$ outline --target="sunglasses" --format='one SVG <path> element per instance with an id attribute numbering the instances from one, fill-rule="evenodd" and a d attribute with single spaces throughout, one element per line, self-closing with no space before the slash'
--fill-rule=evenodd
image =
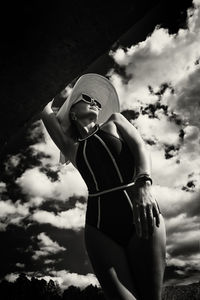
<path id="1" fill-rule="evenodd" d="M 85 94 L 82 94 L 82 97 L 80 101 L 84 101 L 84 102 L 89 104 L 91 105 L 95 105 L 98 109 L 99 110 L 103 109 L 102 108 L 101 104 L 95 99 Z"/>

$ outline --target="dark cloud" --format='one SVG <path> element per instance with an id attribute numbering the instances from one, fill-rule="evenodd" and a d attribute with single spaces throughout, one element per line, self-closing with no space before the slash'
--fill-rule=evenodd
<path id="1" fill-rule="evenodd" d="M 191 230 L 191 228 L 195 228 L 196 224 L 198 224 L 198 219 L 193 221 L 193 223 L 189 222 L 191 224 L 188 224 L 188 218 L 192 220 L 192 218 L 196 218 L 200 217 L 200 192 L 196 191 L 192 188 L 188 188 L 187 192 L 186 190 L 186 195 L 182 194 L 182 197 L 184 197 L 184 199 L 180 197 L 173 206 L 173 209 L 168 208 L 168 210 L 165 210 L 165 218 L 169 219 L 172 218 L 177 217 L 181 214 L 185 214 L 185 218 L 187 222 L 185 222 L 184 226 L 176 227 L 178 228 L 170 227 L 171 228 L 167 230 L 169 234 L 173 232 L 173 231 L 178 232 L 176 231 L 180 232 L 184 231 Z"/>
<path id="2" fill-rule="evenodd" d="M 167 18 L 167 14 L 166 12 L 166 16 L 161 23 L 161 27 L 166 28 L 168 29 L 170 34 L 172 34 L 177 33 L 180 28 L 186 29 L 187 27 L 187 9 L 193 7 L 193 1 L 191 0 L 185 0 L 183 1 L 175 1 L 173 2 L 174 6 L 174 8 L 171 12 L 171 16 L 169 20 L 169 18 Z M 173 19 L 173 23 L 172 21 Z"/>
<path id="3" fill-rule="evenodd" d="M 16 179 L 22 176 L 23 173 L 28 169 L 36 167 L 40 167 L 43 172 L 47 174 L 47 176 L 53 180 L 57 178 L 57 174 L 53 171 L 42 166 L 41 160 L 44 158 L 48 158 L 50 156 L 40 151 L 35 151 L 31 146 L 35 144 L 35 143 L 44 142 L 44 136 L 43 132 L 41 128 L 41 122 L 34 122 L 24 133 L 23 139 L 21 139 L 21 144 L 16 147 L 12 147 L 12 153 L 7 154 L 6 160 L 0 160 L 0 170 L 1 168 L 0 176 L 0 180 L 6 184 L 6 197 L 12 199 L 14 202 L 20 199 L 25 202 L 25 196 L 24 196 L 20 187 L 16 182 Z M 5 198 L 5 192 L 4 195 Z"/>
<path id="4" fill-rule="evenodd" d="M 174 280 L 174 281 L 179 279 L 181 278 L 182 280 L 182 276 L 181 276 L 176 272 L 181 270 L 182 272 L 184 268 L 182 268 L 175 266 L 166 266 L 164 277 L 164 282 L 167 282 L 169 280 Z"/>
<path id="5" fill-rule="evenodd" d="M 182 267 L 174 265 L 172 266 L 166 266 L 164 277 L 164 283 L 167 284 L 173 285 L 180 284 L 184 284 L 185 281 L 187 285 L 188 283 L 188 279 L 189 277 L 192 282 L 196 282 L 199 281 L 199 269 L 194 267 L 190 269 L 186 266 L 182 266 Z"/>
<path id="6" fill-rule="evenodd" d="M 54 228 L 48 225 L 31 225 L 26 229 L 17 227 L 10 224 L 5 232 L 0 232 L 1 243 L 0 254 L 0 265 L 1 263 L 0 278 L 4 277 L 7 273 L 22 272 L 36 272 L 40 271 L 41 274 L 48 274 L 48 269 L 49 265 L 45 263 L 46 259 L 53 260 L 53 270 L 58 269 L 56 270 L 64 269 L 73 273 L 85 274 L 93 272 L 87 254 L 84 243 L 84 234 L 83 230 L 76 232 L 69 230 L 65 230 Z M 52 240 L 57 242 L 62 247 L 66 248 L 66 250 L 55 254 L 50 254 L 44 257 L 40 257 L 36 260 L 32 259 L 33 254 L 39 249 L 37 237 L 41 232 L 45 232 Z M 15 266 L 17 262 L 19 266 Z"/>
<path id="7" fill-rule="evenodd" d="M 53 182 L 57 181 L 59 178 L 59 170 L 52 170 L 54 169 L 50 168 L 50 165 L 46 165 L 41 167 L 40 166 L 39 171 L 43 173 Z"/>
<path id="8" fill-rule="evenodd" d="M 164 145 L 165 157 L 167 159 L 169 159 L 177 155 L 180 148 L 180 145 L 175 145 L 177 146 L 173 145 Z"/>
<path id="9" fill-rule="evenodd" d="M 182 85 L 181 83 L 178 92 L 177 90 L 177 95 L 175 103 L 176 106 L 176 110 L 185 117 L 188 122 L 189 119 L 190 124 L 199 127 L 200 122 L 199 122 L 200 100 L 199 96 L 200 94 L 200 68 L 196 68 L 184 81 L 183 79 Z"/>
<path id="10" fill-rule="evenodd" d="M 132 74 L 128 74 L 126 71 L 126 67 L 122 66 L 119 66 L 121 65 L 115 63 L 113 67 L 114 67 L 114 69 L 115 73 L 119 75 L 121 79 L 123 84 L 125 85 L 129 83 L 129 82 L 132 78 L 133 77 Z M 125 52 L 126 52 L 125 48 L 122 47 L 122 50 L 123 48 Z"/>
<path id="11" fill-rule="evenodd" d="M 163 85 L 162 83 L 157 91 L 154 91 L 154 88 L 150 85 L 148 86 L 149 92 L 153 95 L 158 96 L 158 100 L 160 101 L 162 97 L 167 90 L 169 90 L 172 95 L 174 93 L 174 89 L 171 84 L 172 83 L 163 83 Z"/>
<path id="12" fill-rule="evenodd" d="M 25 266 L 31 265 L 31 260 L 30 253 L 28 253 L 28 250 L 31 244 L 31 240 L 29 232 L 23 228 L 17 226 L 11 225 L 9 225 L 6 231 L 0 233 L 1 244 L 0 251 L 0 262 L 1 266 L 0 271 L 0 276 L 2 277 L 9 273 L 15 271 L 13 270 L 18 271 L 22 269 L 18 267 L 17 268 L 16 263 L 21 263 L 27 265 Z"/>
<path id="13" fill-rule="evenodd" d="M 139 112 L 138 111 L 130 110 L 125 110 L 121 112 L 126 118 L 130 121 L 137 119 L 139 116 Z"/>
<path id="14" fill-rule="evenodd" d="M 84 243 L 84 231 L 82 230 L 75 232 L 71 230 L 53 228 L 48 225 L 38 225 L 36 224 L 30 227 L 30 235 L 37 236 L 40 232 L 44 232 L 60 245 L 67 250 L 47 257 L 56 261 L 53 265 L 53 270 L 60 270 L 64 269 L 70 271 L 68 272 L 83 274 L 91 273 L 92 269 L 90 264 L 88 260 L 87 254 Z M 46 258 L 42 258 L 33 264 L 36 264 L 35 268 L 39 270 L 44 274 L 49 274 L 45 267 L 43 263 Z M 38 245 L 34 248 L 38 250 Z"/>
<path id="15" fill-rule="evenodd" d="M 185 211 L 188 217 L 199 216 L 200 216 L 200 191 L 196 192 L 198 193 L 193 194 L 192 199 L 191 197 L 191 202 L 187 203 L 187 204 L 184 209 L 185 209 Z"/>
<path id="16" fill-rule="evenodd" d="M 55 199 L 47 199 L 49 200 L 41 204 L 40 209 L 43 210 L 56 213 L 68 210 L 68 209 L 72 209 L 76 207 L 77 202 L 80 203 L 85 204 L 86 202 L 86 198 L 84 197 L 72 197 L 74 196 L 67 198 L 67 201 L 59 201 L 59 202 Z"/>
<path id="17" fill-rule="evenodd" d="M 168 250 L 171 256 L 176 257 L 180 256 L 180 255 L 186 259 L 188 255 L 197 254 L 199 251 L 199 241 L 198 237 L 197 237 L 192 240 L 188 238 L 188 240 L 180 241 L 177 240 L 174 244 L 171 249 Z M 185 234 L 189 236 L 190 235 L 186 232 Z M 183 261 L 185 260 L 182 257 Z"/>
<path id="18" fill-rule="evenodd" d="M 191 180 L 187 182 L 186 186 L 184 186 L 183 185 L 182 190 L 189 192 L 187 191 L 194 191 L 195 189 L 195 182 L 192 180 Z"/>

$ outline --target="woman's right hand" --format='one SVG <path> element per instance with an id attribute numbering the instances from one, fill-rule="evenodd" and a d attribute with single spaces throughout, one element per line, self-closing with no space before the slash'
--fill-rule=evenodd
<path id="1" fill-rule="evenodd" d="M 52 105 L 54 100 L 53 98 L 49 103 L 47 103 L 40 115 L 41 118 L 46 129 L 53 141 L 63 154 L 66 158 L 66 160 L 68 160 L 71 154 L 72 144 L 71 140 L 64 132 L 54 110 L 54 106 L 52 109 Z"/>
<path id="2" fill-rule="evenodd" d="M 54 99 L 51 100 L 51 101 L 46 104 L 42 111 L 42 113 L 52 113 L 53 112 L 52 107 L 52 106 Z"/>
<path id="3" fill-rule="evenodd" d="M 41 113 L 41 117 L 45 114 L 49 114 L 54 113 L 56 115 L 60 108 L 60 107 L 53 106 L 54 99 L 51 100 L 51 101 L 46 104 Z"/>
<path id="4" fill-rule="evenodd" d="M 142 184 L 137 185 L 137 183 L 132 187 L 128 189 L 127 190 L 133 206 L 133 214 L 134 222 L 136 230 L 136 233 L 139 238 L 143 238 L 147 239 L 151 237 L 154 231 L 156 225 L 158 228 L 160 224 L 160 214 L 158 206 L 153 193 L 151 184 L 148 182 L 144 182 L 144 184 L 140 185 Z"/>

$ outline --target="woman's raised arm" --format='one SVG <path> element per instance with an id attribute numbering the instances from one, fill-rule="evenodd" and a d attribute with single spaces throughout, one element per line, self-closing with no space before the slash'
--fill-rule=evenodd
<path id="1" fill-rule="evenodd" d="M 52 100 L 45 106 L 43 110 L 40 114 L 40 116 L 50 136 L 56 145 L 67 159 L 69 159 L 71 148 L 71 146 L 72 142 L 71 142 L 69 137 L 66 136 L 54 112 L 52 109 L 52 104 L 53 100 Z"/>

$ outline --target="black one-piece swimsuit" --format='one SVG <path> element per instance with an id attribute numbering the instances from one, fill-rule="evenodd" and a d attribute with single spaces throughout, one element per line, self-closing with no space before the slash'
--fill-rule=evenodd
<path id="1" fill-rule="evenodd" d="M 77 167 L 87 186 L 88 187 L 89 195 L 126 184 L 132 182 L 135 170 L 134 162 L 134 158 L 126 142 L 99 128 L 95 133 L 84 140 L 79 142 L 79 146 L 77 152 L 76 161 Z M 135 229 L 133 221 L 133 213 L 131 201 L 125 189 L 120 190 L 93 197 L 88 197 L 86 216 L 86 224 L 93 226 L 108 236 L 121 245 L 126 246 Z"/>

